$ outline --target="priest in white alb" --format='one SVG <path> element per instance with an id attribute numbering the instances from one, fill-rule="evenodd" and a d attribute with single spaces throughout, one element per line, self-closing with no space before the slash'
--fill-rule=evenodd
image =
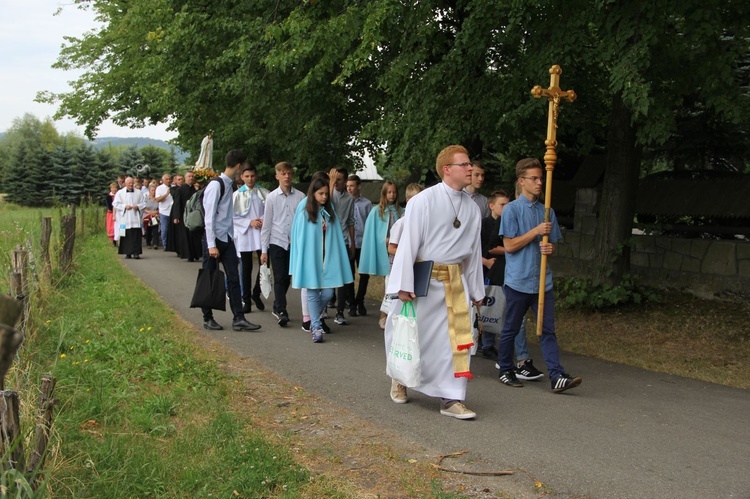
<path id="1" fill-rule="evenodd" d="M 412 301 L 416 312 L 421 360 L 421 385 L 413 389 L 441 400 L 441 414 L 459 419 L 472 419 L 477 415 L 464 405 L 468 378 L 472 378 L 470 370 L 470 350 L 473 344 L 471 314 L 472 304 L 480 304 L 485 295 L 481 262 L 481 217 L 479 209 L 463 189 L 471 183 L 472 167 L 467 150 L 459 145 L 451 145 L 442 150 L 437 157 L 436 168 L 442 182 L 425 190 L 411 199 L 405 213 L 402 232 L 386 291 L 399 297 L 392 307 L 386 324 L 385 339 L 387 353 L 391 343 L 393 323 L 392 318 L 399 313 L 403 302 Z M 435 262 L 426 297 L 415 297 L 413 264 L 419 260 Z M 407 402 L 406 388 L 394 380 L 391 387 L 391 399 L 397 403 Z"/>
<path id="2" fill-rule="evenodd" d="M 119 190 L 116 194 L 113 201 L 113 208 L 116 213 L 116 225 L 115 230 L 119 233 L 118 242 L 118 253 L 126 255 L 126 258 L 132 258 L 139 259 L 142 251 L 143 211 L 146 205 L 146 201 L 140 190 L 134 188 L 134 179 L 128 176 L 124 181 L 125 187 Z"/>

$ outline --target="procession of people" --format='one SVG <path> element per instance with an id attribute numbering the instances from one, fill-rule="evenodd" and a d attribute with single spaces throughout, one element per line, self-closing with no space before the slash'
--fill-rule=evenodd
<path id="1" fill-rule="evenodd" d="M 261 272 L 271 276 L 265 298 L 280 328 L 297 321 L 317 344 L 331 331 L 325 321 L 330 312 L 338 326 L 347 326 L 349 317 L 368 315 L 363 301 L 370 275 L 386 276 L 386 287 L 379 314 L 369 314 L 384 330 L 386 356 L 404 355 L 394 340 L 406 311 L 414 310 L 417 345 L 414 355 L 419 382 L 391 373 L 390 399 L 397 404 L 407 403 L 409 389 L 440 399 L 440 414 L 462 420 L 477 417 L 464 403 L 471 374 L 472 352 L 496 362 L 499 382 L 510 387 L 522 387 L 520 380 L 539 381 L 545 374 L 535 368 L 525 348 L 525 316 L 529 308 L 536 314 L 541 271 L 546 272 L 540 342 L 553 394 L 581 385 L 581 378 L 569 375 L 561 365 L 554 325 L 554 298 L 550 268 L 539 264 L 553 253 L 561 234 L 553 213 L 549 222 L 539 201 L 544 180 L 540 161 L 527 157 L 516 165 L 517 198 L 511 202 L 506 191 L 496 191 L 488 198 L 479 192 L 484 180 L 484 170 L 461 145 L 451 145 L 439 152 L 435 170 L 441 182 L 427 188 L 412 183 L 406 190 L 409 203 L 403 209 L 396 184 L 385 181 L 377 206 L 361 196 L 361 179 L 341 167 L 313 174 L 306 193 L 293 187 L 294 166 L 284 161 L 274 166 L 278 187 L 272 190 L 263 188 L 256 169 L 240 149 L 227 152 L 223 171 L 209 182 L 197 183 L 194 171 L 161 177 L 161 181 L 126 177 L 111 185 L 107 197 L 107 234 L 124 258 L 140 259 L 146 248 L 169 250 L 188 262 L 201 261 L 204 270 L 223 268 L 225 282 L 220 291 L 222 302 L 228 297 L 234 331 L 255 331 L 262 327 L 249 321 L 245 314 L 266 310 L 261 291 Z M 203 224 L 200 229 L 188 228 L 187 208 L 195 195 L 201 204 Z M 289 312 L 286 296 L 290 287 L 302 293 L 302 310 Z M 201 306 L 205 330 L 225 329 L 214 318 L 211 306 Z M 502 330 L 481 335 L 482 314 L 492 314 Z M 497 296 L 502 306 L 487 307 L 489 287 L 503 289 Z M 430 262 L 430 272 L 425 278 L 417 270 L 417 262 Z"/>

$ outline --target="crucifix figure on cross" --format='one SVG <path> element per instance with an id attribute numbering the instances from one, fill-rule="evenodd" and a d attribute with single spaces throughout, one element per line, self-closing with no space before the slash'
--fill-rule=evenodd
<path id="1" fill-rule="evenodd" d="M 531 93 L 536 98 L 546 97 L 549 102 L 547 137 L 545 141 L 546 149 L 544 160 L 546 173 L 545 186 L 545 211 L 544 222 L 549 222 L 550 218 L 552 187 L 552 174 L 557 160 L 556 147 L 557 121 L 559 110 L 560 100 L 563 99 L 572 102 L 577 98 L 573 90 L 562 91 L 559 85 L 562 68 L 558 65 L 554 65 L 549 69 L 550 77 L 550 88 L 544 89 L 537 85 L 532 88 Z M 537 335 L 541 336 L 542 328 L 547 258 L 546 254 L 541 254 L 540 273 L 539 304 L 537 316 Z M 547 244 L 549 239 L 547 235 L 543 235 L 542 244 Z"/>

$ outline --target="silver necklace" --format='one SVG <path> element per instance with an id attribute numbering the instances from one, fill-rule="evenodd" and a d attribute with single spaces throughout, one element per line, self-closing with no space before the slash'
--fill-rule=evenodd
<path id="1" fill-rule="evenodd" d="M 443 186 L 447 197 L 454 213 L 455 217 L 453 223 L 453 227 L 457 229 L 461 227 L 461 222 L 458 218 L 458 215 L 462 206 L 463 196 L 461 198 L 458 211 L 456 211 L 446 187 L 443 182 Z"/>

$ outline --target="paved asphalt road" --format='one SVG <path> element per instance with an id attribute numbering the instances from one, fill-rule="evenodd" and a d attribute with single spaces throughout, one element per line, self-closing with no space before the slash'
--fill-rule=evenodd
<path id="1" fill-rule="evenodd" d="M 352 318 L 348 326 L 335 326 L 322 344 L 313 344 L 310 337 L 300 330 L 299 291 L 289 290 L 291 324 L 281 329 L 270 312 L 270 299 L 264 312 L 253 311 L 247 319 L 263 326 L 257 333 L 231 331 L 231 312 L 217 312 L 215 317 L 227 330 L 206 333 L 243 356 L 247 356 L 309 390 L 377 424 L 384 424 L 423 446 L 450 452 L 469 448 L 473 456 L 495 463 L 495 469 L 525 469 L 563 497 L 672 498 L 750 498 L 750 392 L 654 372 L 563 352 L 562 361 L 568 371 L 583 378 L 582 386 L 562 394 L 552 394 L 546 376 L 543 382 L 527 382 L 522 390 L 500 385 L 493 362 L 477 357 L 471 365 L 476 378 L 469 384 L 466 405 L 479 414 L 475 421 L 460 421 L 439 415 L 437 401 L 411 391 L 409 404 L 398 405 L 389 401 L 382 331 L 378 329 L 376 303 L 368 303 L 369 316 Z M 142 260 L 124 260 L 126 266 L 161 296 L 164 301 L 203 332 L 200 310 L 188 308 L 200 264 L 187 262 L 161 250 L 146 249 Z M 531 349 L 539 367 L 544 366 L 539 350 Z"/>

